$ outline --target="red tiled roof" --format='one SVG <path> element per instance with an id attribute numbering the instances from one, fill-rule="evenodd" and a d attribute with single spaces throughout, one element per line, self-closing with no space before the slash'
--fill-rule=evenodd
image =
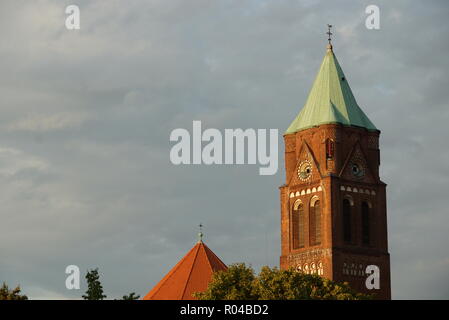
<path id="1" fill-rule="evenodd" d="M 201 240 L 169 271 L 166 275 L 142 300 L 194 300 L 193 293 L 205 291 L 211 279 L 213 272 L 227 269 L 227 267 Z"/>

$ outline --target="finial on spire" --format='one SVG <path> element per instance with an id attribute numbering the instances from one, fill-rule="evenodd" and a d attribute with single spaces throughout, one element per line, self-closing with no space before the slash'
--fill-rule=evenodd
<path id="1" fill-rule="evenodd" d="M 198 242 L 202 242 L 203 235 L 202 230 L 203 225 L 201 223 L 197 226 L 199 226 L 198 241 Z"/>
<path id="2" fill-rule="evenodd" d="M 334 34 L 331 31 L 332 25 L 328 24 L 327 23 L 328 31 L 326 34 L 328 35 L 328 42 L 327 49 L 332 50 L 331 37 Z"/>

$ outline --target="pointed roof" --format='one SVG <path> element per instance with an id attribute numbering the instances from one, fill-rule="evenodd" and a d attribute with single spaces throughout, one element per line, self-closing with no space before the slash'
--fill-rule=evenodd
<path id="1" fill-rule="evenodd" d="M 357 104 L 347 80 L 341 68 L 330 44 L 327 47 L 327 51 L 306 102 L 303 108 L 288 128 L 285 134 L 289 134 L 312 127 L 324 124 L 337 123 L 349 126 L 363 127 L 371 131 L 376 131 L 378 130 Z"/>
<path id="2" fill-rule="evenodd" d="M 217 271 L 226 270 L 227 266 L 200 240 L 165 276 L 142 300 L 194 300 L 193 293 L 205 291 L 211 279 L 213 273 Z"/>

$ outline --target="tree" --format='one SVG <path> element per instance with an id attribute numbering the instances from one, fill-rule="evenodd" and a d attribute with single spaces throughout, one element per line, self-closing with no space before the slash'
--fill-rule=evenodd
<path id="1" fill-rule="evenodd" d="M 4 281 L 2 285 L 0 288 L 0 300 L 28 300 L 28 297 L 25 295 L 23 295 L 19 292 L 21 291 L 20 286 L 18 286 L 14 289 L 9 289 L 9 288 Z"/>
<path id="2" fill-rule="evenodd" d="M 140 297 L 140 295 L 136 295 L 135 292 L 133 292 L 128 295 L 124 295 L 122 298 L 122 300 L 138 300 Z"/>
<path id="3" fill-rule="evenodd" d="M 284 270 L 280 270 L 276 268 L 263 267 L 254 285 L 253 289 L 260 300 L 303 300 L 307 299 L 322 300 L 353 300 L 368 299 L 372 297 L 356 292 L 346 283 L 339 283 L 322 277 L 317 275 L 306 274 L 298 272 L 293 269 Z"/>
<path id="4" fill-rule="evenodd" d="M 285 270 L 280 270 L 276 268 L 263 267 L 259 275 L 256 276 L 252 268 L 241 263 L 232 265 L 225 271 L 220 271 L 213 274 L 212 279 L 206 291 L 194 294 L 195 297 L 201 300 L 301 300 L 309 299 L 326 300 L 353 300 L 370 299 L 372 296 L 357 293 L 351 289 L 347 283 L 338 283 L 328 279 L 315 275 L 311 275 L 298 272 L 293 269 Z"/>
<path id="5" fill-rule="evenodd" d="M 232 265 L 225 271 L 221 271 L 214 273 L 207 289 L 204 293 L 194 293 L 194 296 L 200 300 L 256 300 L 258 297 L 253 294 L 253 284 L 255 280 L 254 270 L 250 267 L 246 267 L 245 263 L 238 263 L 233 265 Z"/>
<path id="6" fill-rule="evenodd" d="M 82 295 L 83 299 L 88 300 L 102 300 L 107 297 L 103 293 L 103 288 L 100 281 L 99 280 L 98 268 L 89 271 L 89 269 L 85 277 L 87 281 L 88 286 L 88 290 L 86 291 L 86 295 Z"/>

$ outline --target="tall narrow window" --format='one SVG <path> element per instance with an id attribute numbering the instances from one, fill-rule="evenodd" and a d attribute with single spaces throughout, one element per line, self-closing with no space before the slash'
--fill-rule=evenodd
<path id="1" fill-rule="evenodd" d="M 345 242 L 350 243 L 352 239 L 351 220 L 351 205 L 350 200 L 344 198 L 343 203 L 343 237 Z"/>
<path id="2" fill-rule="evenodd" d="M 302 203 L 296 203 L 293 208 L 292 215 L 292 236 L 293 248 L 296 249 L 304 246 L 304 212 Z"/>
<path id="3" fill-rule="evenodd" d="M 334 141 L 330 139 L 327 139 L 326 142 L 326 159 L 333 159 L 334 155 Z"/>
<path id="4" fill-rule="evenodd" d="M 369 245 L 370 243 L 370 210 L 369 206 L 367 202 L 362 202 L 361 212 L 362 224 L 362 244 L 365 245 Z"/>
<path id="5" fill-rule="evenodd" d="M 319 200 L 315 200 L 315 201 L 311 203 L 310 209 L 309 224 L 309 228 L 310 244 L 313 245 L 317 245 L 321 244 L 321 207 L 320 202 Z"/>
<path id="6" fill-rule="evenodd" d="M 305 229 L 304 222 L 305 218 L 304 217 L 304 208 L 302 204 L 300 204 L 298 208 L 299 216 L 299 247 L 303 247 L 304 246 L 305 238 L 304 233 Z"/>

